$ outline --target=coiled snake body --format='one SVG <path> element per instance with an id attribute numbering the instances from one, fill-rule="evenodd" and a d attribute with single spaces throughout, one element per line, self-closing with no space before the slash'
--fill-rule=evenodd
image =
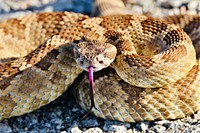
<path id="1" fill-rule="evenodd" d="M 130 122 L 149 120 L 174 119 L 181 118 L 194 113 L 200 109 L 200 100 L 199 96 L 200 82 L 199 60 L 200 56 L 199 30 L 200 20 L 200 16 L 184 15 L 163 18 L 169 22 L 145 16 L 124 15 L 90 18 L 84 15 L 67 12 L 55 12 L 53 13 L 43 13 L 33 14 L 6 21 L 0 23 L 0 41 L 2 62 L 0 65 L 0 120 L 14 116 L 18 116 L 36 109 L 52 101 L 62 94 L 72 84 L 76 99 L 82 107 L 87 111 L 90 107 L 90 92 L 87 80 L 87 75 L 76 62 L 74 57 L 73 48 L 77 43 L 81 44 L 85 38 L 89 37 L 91 42 L 96 42 L 110 43 L 116 46 L 117 50 L 117 54 L 110 66 L 95 73 L 95 90 L 94 99 L 96 108 L 91 111 L 95 115 L 102 118 Z M 95 51 L 99 58 L 95 58 L 99 64 L 105 64 L 104 58 L 114 57 L 109 54 L 101 53 L 104 48 L 99 51 Z M 96 43 L 95 46 L 101 48 L 100 43 Z M 86 55 L 93 54 L 92 52 L 86 52 Z M 171 23 L 178 25 L 183 29 L 181 29 Z M 76 59 L 81 57 L 76 55 Z M 187 34 L 181 30 L 184 29 Z M 192 45 L 193 40 L 194 46 Z"/>

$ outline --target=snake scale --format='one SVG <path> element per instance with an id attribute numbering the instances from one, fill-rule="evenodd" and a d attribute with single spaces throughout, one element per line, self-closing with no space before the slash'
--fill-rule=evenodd
<path id="1" fill-rule="evenodd" d="M 75 95 L 76 99 L 82 108 L 86 110 L 90 109 L 90 93 L 87 72 L 83 71 L 80 66 L 75 62 L 73 48 L 75 44 L 81 42 L 82 38 L 87 36 L 94 40 L 105 37 L 108 31 L 115 31 L 106 39 L 115 44 L 119 53 L 113 63 L 109 66 L 99 71 L 94 74 L 95 86 L 94 100 L 96 109 L 92 109 L 90 112 L 99 117 L 106 119 L 110 119 L 127 122 L 132 122 L 182 118 L 195 113 L 200 109 L 200 73 L 199 69 L 200 47 L 199 34 L 200 17 L 196 15 L 185 15 L 171 16 L 163 18 L 169 22 L 141 15 L 118 15 L 90 18 L 85 15 L 68 12 L 52 12 L 50 13 L 42 13 L 32 14 L 5 21 L 0 23 L 0 55 L 1 59 L 0 70 L 0 120 L 24 114 L 32 111 L 56 99 L 71 86 Z M 127 50 L 133 53 L 127 54 Z M 96 38 L 96 34 L 100 36 Z M 128 42 L 128 46 L 124 45 Z"/>

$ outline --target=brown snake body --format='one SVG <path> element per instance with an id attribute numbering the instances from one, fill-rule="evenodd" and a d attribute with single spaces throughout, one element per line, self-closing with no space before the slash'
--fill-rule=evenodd
<path id="1" fill-rule="evenodd" d="M 160 20 L 145 16 L 123 15 L 119 15 L 104 17 L 88 18 L 88 16 L 68 12 L 58 13 L 41 13 L 29 15 L 15 19 L 11 19 L 0 23 L 0 35 L 1 57 L 8 61 L 10 57 L 19 58 L 14 60 L 0 64 L 0 119 L 8 118 L 30 112 L 52 101 L 62 94 L 74 82 L 73 86 L 77 100 L 83 109 L 88 110 L 90 106 L 90 100 L 89 89 L 87 81 L 87 74 L 81 70 L 75 61 L 73 50 L 73 45 L 79 41 L 85 35 L 89 33 L 97 33 L 103 36 L 109 30 L 114 30 L 122 34 L 123 38 L 127 38 L 131 43 L 131 49 L 135 51 L 134 55 L 137 55 L 137 58 L 130 55 L 119 55 L 110 67 L 95 73 L 95 92 L 94 96 L 95 104 L 98 110 L 93 109 L 92 113 L 101 118 L 130 122 L 148 120 L 175 119 L 184 117 L 192 114 L 200 109 L 199 88 L 200 90 L 200 78 L 199 63 L 200 53 L 199 32 L 200 16 L 187 15 L 170 17 L 165 18 L 169 23 Z M 178 25 L 186 31 L 188 35 L 175 25 L 170 23 L 174 23 Z M 140 81 L 131 85 L 128 83 L 136 80 Z M 122 45 L 121 52 L 128 47 Z M 126 76 L 133 72 L 132 77 Z M 154 78 L 152 81 L 147 75 Z M 194 48 L 190 39 L 193 40 Z"/>

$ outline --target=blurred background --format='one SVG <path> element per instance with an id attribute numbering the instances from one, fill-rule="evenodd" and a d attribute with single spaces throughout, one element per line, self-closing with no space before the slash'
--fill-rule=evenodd
<path id="1" fill-rule="evenodd" d="M 13 17 L 15 17 L 33 12 L 40 12 L 59 11 L 70 11 L 91 15 L 94 13 L 92 6 L 95 1 L 96 0 L 0 0 L 0 21 Z M 123 0 L 125 6 L 129 13 L 136 14 L 142 14 L 151 15 L 155 17 L 157 17 L 176 14 L 182 14 L 186 13 L 191 14 L 198 14 L 200 11 L 200 0 Z M 116 1 L 120 1 L 118 0 L 113 0 L 113 4 Z"/>

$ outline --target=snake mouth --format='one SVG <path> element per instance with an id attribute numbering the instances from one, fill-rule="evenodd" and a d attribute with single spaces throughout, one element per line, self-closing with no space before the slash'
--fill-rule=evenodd
<path id="1" fill-rule="evenodd" d="M 91 66 L 87 67 L 87 72 L 92 74 L 93 75 L 92 73 L 96 72 L 100 70 L 99 68 L 93 65 L 89 65 Z"/>

